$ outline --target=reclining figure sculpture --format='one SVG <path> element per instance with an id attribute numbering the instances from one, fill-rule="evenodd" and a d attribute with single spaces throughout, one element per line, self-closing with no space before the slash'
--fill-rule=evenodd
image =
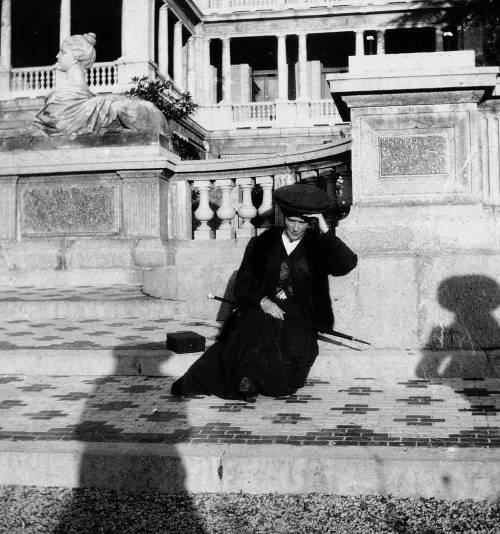
<path id="1" fill-rule="evenodd" d="M 159 109 L 150 102 L 120 95 L 95 95 L 89 90 L 86 79 L 86 71 L 93 65 L 96 55 L 95 49 L 96 35 L 92 33 L 81 35 L 73 35 L 64 40 L 57 56 L 57 62 L 55 66 L 57 71 L 56 88 L 46 97 L 44 105 L 37 114 L 33 124 L 34 130 L 50 136 L 63 135 L 82 135 L 87 134 L 102 135 L 109 132 L 122 132 L 169 133 L 170 129 L 167 121 Z"/>

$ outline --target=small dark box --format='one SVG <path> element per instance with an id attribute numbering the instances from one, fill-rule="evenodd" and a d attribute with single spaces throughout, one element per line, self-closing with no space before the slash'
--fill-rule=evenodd
<path id="1" fill-rule="evenodd" d="M 203 336 L 192 331 L 182 331 L 167 334 L 166 346 L 168 350 L 178 353 L 187 353 L 205 351 L 205 339 Z"/>

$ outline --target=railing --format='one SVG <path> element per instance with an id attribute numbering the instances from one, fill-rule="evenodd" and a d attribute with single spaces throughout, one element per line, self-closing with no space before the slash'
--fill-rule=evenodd
<path id="1" fill-rule="evenodd" d="M 95 63 L 87 72 L 87 82 L 90 88 L 98 92 L 101 90 L 108 90 L 118 85 L 118 66 L 113 62 L 102 63 Z"/>
<path id="2" fill-rule="evenodd" d="M 276 10 L 293 8 L 324 7 L 328 7 L 344 5 L 353 6 L 384 5 L 390 3 L 394 0 L 209 0 L 204 3 L 203 11 L 207 13 L 227 13 L 239 11 Z"/>
<path id="3" fill-rule="evenodd" d="M 261 102 L 255 103 L 241 104 L 231 104 L 232 117 L 232 121 L 236 123 L 254 122 L 259 123 L 264 123 L 276 120 L 276 104 L 273 102 Z"/>
<path id="4" fill-rule="evenodd" d="M 55 71 L 53 66 L 46 67 L 39 67 L 17 68 L 11 70 L 11 92 L 20 93 L 27 93 L 35 95 L 44 94 L 52 89 L 55 84 Z"/>
<path id="5" fill-rule="evenodd" d="M 345 217 L 349 212 L 351 201 L 350 188 L 350 174 L 347 170 L 343 172 L 331 165 L 313 171 L 291 172 L 267 176 L 209 180 L 203 179 L 188 181 L 195 194 L 192 208 L 193 224 L 193 238 L 197 240 L 247 238 L 263 231 L 270 226 L 280 222 L 281 214 L 273 209 L 272 192 L 276 188 L 298 182 L 310 183 L 317 186 L 331 196 L 333 204 L 337 206 L 337 219 Z"/>
<path id="6" fill-rule="evenodd" d="M 54 66 L 40 66 L 38 67 L 14 68 L 11 71 L 11 95 L 16 96 L 41 96 L 46 94 L 55 87 L 56 79 L 56 71 Z M 119 89 L 118 70 L 116 63 L 112 62 L 95 63 L 87 72 L 87 80 L 90 89 L 96 92 L 109 92 Z"/>
<path id="7" fill-rule="evenodd" d="M 195 119 L 204 127 L 210 129 L 228 129 L 246 127 L 271 126 L 278 127 L 288 127 L 297 125 L 306 126 L 312 126 L 316 124 L 337 124 L 343 122 L 335 104 L 332 99 L 312 101 L 298 101 L 247 103 L 220 104 L 208 106 L 202 106 L 198 109 Z"/>
<path id="8" fill-rule="evenodd" d="M 248 238 L 263 231 L 273 224 L 282 222 L 280 212 L 274 210 L 272 203 L 272 191 L 279 187 L 299 182 L 316 185 L 330 195 L 336 219 L 341 219 L 348 214 L 352 202 L 350 164 L 351 141 L 347 138 L 335 142 L 314 146 L 304 151 L 230 160 L 211 159 L 199 161 L 184 161 L 179 163 L 168 187 L 168 205 L 171 216 L 167 228 L 167 239 L 195 240 Z"/>
<path id="9" fill-rule="evenodd" d="M 332 98 L 327 100 L 321 100 L 308 102 L 308 115 L 309 119 L 313 120 L 317 120 L 330 119 L 339 120 L 340 116 L 336 106 Z"/>

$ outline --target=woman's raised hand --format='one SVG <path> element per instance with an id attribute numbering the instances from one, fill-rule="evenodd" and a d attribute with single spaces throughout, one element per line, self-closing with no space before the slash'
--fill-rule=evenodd
<path id="1" fill-rule="evenodd" d="M 329 231 L 329 227 L 322 213 L 316 213 L 314 214 L 304 214 L 302 217 L 307 220 L 308 219 L 316 219 L 318 223 L 318 227 L 321 233 L 325 233 Z"/>
<path id="2" fill-rule="evenodd" d="M 273 317 L 284 321 L 284 313 L 282 309 L 275 303 L 266 297 L 261 300 L 260 304 L 261 308 L 265 313 L 269 314 Z"/>

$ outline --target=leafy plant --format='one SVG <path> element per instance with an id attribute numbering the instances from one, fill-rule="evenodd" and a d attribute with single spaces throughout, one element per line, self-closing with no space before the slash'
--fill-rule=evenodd
<path id="1" fill-rule="evenodd" d="M 184 93 L 180 92 L 176 89 L 171 81 L 160 78 L 152 80 L 145 76 L 141 77 L 135 77 L 131 80 L 136 84 L 124 94 L 151 102 L 164 114 L 167 120 L 177 120 L 190 116 L 199 107 L 193 100 L 189 92 Z"/>

